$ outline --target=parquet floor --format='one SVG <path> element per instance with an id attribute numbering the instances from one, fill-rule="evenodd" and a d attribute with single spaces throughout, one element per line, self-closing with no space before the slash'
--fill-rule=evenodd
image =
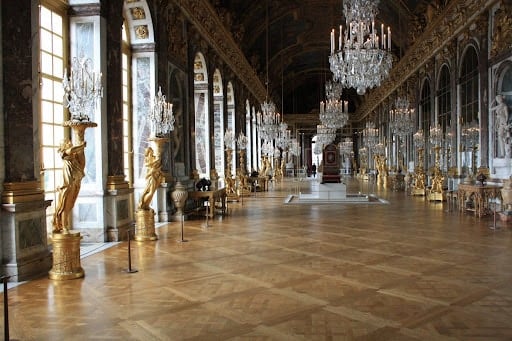
<path id="1" fill-rule="evenodd" d="M 158 229 L 159 241 L 132 244 L 132 265 L 139 272 L 127 274 L 127 243 L 121 243 L 82 260 L 86 278 L 61 282 L 40 278 L 9 290 L 10 326 L 11 339 L 20 340 L 445 340 L 512 340 L 512 239 L 510 227 L 503 226 L 495 232 L 487 227 L 492 224 L 492 217 L 477 219 L 470 215 L 447 211 L 446 203 L 428 203 L 421 197 L 411 197 L 402 192 L 378 192 L 380 196 L 390 201 L 388 205 L 284 205 L 283 201 L 294 185 L 286 183 L 229 206 L 229 215 L 211 220 L 209 229 L 201 227 L 205 220 L 198 218 L 184 222 L 186 243 L 176 243 L 180 236 L 180 223 L 171 223 Z M 352 190 L 358 191 L 358 184 L 351 182 Z"/>

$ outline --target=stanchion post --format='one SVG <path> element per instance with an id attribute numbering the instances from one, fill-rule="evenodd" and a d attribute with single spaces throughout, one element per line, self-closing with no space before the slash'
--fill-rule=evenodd
<path id="1" fill-rule="evenodd" d="M 184 213 L 181 218 L 181 240 L 179 240 L 177 241 L 181 243 L 188 242 L 188 240 L 185 240 L 184 237 Z"/>
<path id="2" fill-rule="evenodd" d="M 206 202 L 205 200 L 206 206 L 206 211 L 205 218 L 205 222 L 203 227 L 206 228 L 210 227 L 209 226 L 208 217 L 209 219 L 209 208 L 210 202 L 208 199 Z"/>
<path id="3" fill-rule="evenodd" d="M 139 271 L 135 269 L 132 269 L 131 258 L 131 237 L 130 232 L 132 228 L 128 228 L 127 230 L 128 240 L 128 269 L 125 271 L 128 273 L 135 273 Z"/>
<path id="4" fill-rule="evenodd" d="M 4 340 L 9 341 L 10 338 L 9 333 L 9 323 L 8 302 L 8 295 L 7 280 L 11 277 L 7 276 L 0 277 L 3 282 L 3 288 L 4 308 Z"/>
<path id="5" fill-rule="evenodd" d="M 493 203 L 494 204 L 493 217 L 493 225 L 488 227 L 491 228 L 489 229 L 496 230 L 498 228 L 496 224 L 496 209 L 497 203 L 496 198 Z"/>

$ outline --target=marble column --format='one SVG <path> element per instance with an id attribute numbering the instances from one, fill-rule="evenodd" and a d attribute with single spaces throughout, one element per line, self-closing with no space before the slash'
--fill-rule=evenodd
<path id="1" fill-rule="evenodd" d="M 40 172 L 39 166 L 40 162 L 35 156 L 38 151 L 37 138 L 38 130 L 34 123 L 34 104 L 39 96 L 38 89 L 31 86 L 36 83 L 37 71 L 33 67 L 37 65 L 38 53 L 38 40 L 33 38 L 31 26 L 31 13 L 38 10 L 31 0 L 21 0 L 14 2 L 3 2 L 1 10 L 2 33 L 1 38 L 3 69 L 3 106 L 4 110 L 2 119 L 4 123 L 3 142 L 5 147 L 2 162 L 4 178 L 1 200 L 2 210 L 0 214 L 1 254 L 2 263 L 0 267 L 0 272 L 10 276 L 10 281 L 21 281 L 47 273 L 51 266 L 51 256 L 47 243 L 46 210 L 50 203 L 46 201 L 38 179 Z"/>

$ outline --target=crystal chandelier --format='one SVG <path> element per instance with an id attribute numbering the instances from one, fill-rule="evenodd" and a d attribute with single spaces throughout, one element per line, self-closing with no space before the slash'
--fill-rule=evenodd
<path id="1" fill-rule="evenodd" d="M 367 121 L 366 126 L 363 130 L 363 138 L 364 144 L 370 148 L 370 149 L 377 144 L 378 140 L 378 129 L 374 128 L 374 124 L 372 122 L 368 122 Z"/>
<path id="2" fill-rule="evenodd" d="M 476 148 L 479 142 L 479 134 L 480 130 L 477 123 L 475 121 L 474 123 L 466 124 L 462 127 L 462 135 L 465 146 L 469 148 Z"/>
<path id="3" fill-rule="evenodd" d="M 227 129 L 225 132 L 224 137 L 224 142 L 226 149 L 231 149 L 232 151 L 235 141 L 235 136 L 232 130 L 231 129 Z"/>
<path id="4" fill-rule="evenodd" d="M 431 146 L 436 147 L 440 146 L 442 144 L 443 140 L 443 135 L 441 127 L 438 125 L 435 126 L 430 128 L 429 133 L 429 137 Z"/>
<path id="5" fill-rule="evenodd" d="M 263 140 L 269 141 L 273 140 L 277 137 L 279 129 L 280 114 L 276 112 L 275 104 L 273 102 L 265 100 L 261 107 L 261 112 L 257 112 L 257 124 L 260 136 Z"/>
<path id="6" fill-rule="evenodd" d="M 413 135 L 413 141 L 415 146 L 419 149 L 423 149 L 425 143 L 423 131 L 424 130 L 420 129 Z"/>
<path id="7" fill-rule="evenodd" d="M 261 150 L 263 154 L 269 156 L 273 156 L 274 152 L 273 142 L 267 140 L 263 142 L 262 143 Z"/>
<path id="8" fill-rule="evenodd" d="M 373 148 L 374 155 L 383 156 L 385 155 L 385 147 L 383 143 L 377 143 Z"/>
<path id="9" fill-rule="evenodd" d="M 317 126 L 317 137 L 316 144 L 321 145 L 325 146 L 333 142 L 336 137 L 336 129 L 330 128 L 322 124 L 318 125 Z"/>
<path id="10" fill-rule="evenodd" d="M 267 2 L 266 13 L 266 97 L 265 101 L 261 105 L 261 112 L 257 112 L 257 125 L 260 135 L 261 139 L 268 141 L 272 141 L 277 137 L 278 133 L 280 120 L 279 113 L 277 113 L 275 104 L 271 101 L 268 100 L 269 94 L 269 88 L 268 90 L 269 82 L 269 32 L 268 9 L 268 4 Z"/>
<path id="11" fill-rule="evenodd" d="M 390 111 L 390 127 L 394 134 L 402 138 L 410 134 L 414 131 L 414 114 L 415 110 L 409 107 L 409 101 L 407 98 L 399 97 L 395 100 L 395 105 L 394 109 Z"/>
<path id="12" fill-rule="evenodd" d="M 347 137 L 344 141 L 340 142 L 339 145 L 340 154 L 343 155 L 347 156 L 353 153 L 353 142 L 351 138 Z"/>
<path id="13" fill-rule="evenodd" d="M 292 138 L 290 141 L 290 145 L 289 150 L 290 154 L 294 156 L 299 156 L 301 153 L 301 148 L 299 143 L 296 138 Z"/>
<path id="14" fill-rule="evenodd" d="M 323 125 L 329 128 L 336 129 L 340 129 L 345 126 L 347 122 L 349 117 L 348 112 L 348 101 L 342 101 L 341 99 L 342 87 L 340 83 L 328 81 L 325 85 L 326 95 L 326 102 L 320 101 L 320 114 L 319 118 Z"/>
<path id="15" fill-rule="evenodd" d="M 313 148 L 313 153 L 316 155 L 320 155 L 322 152 L 322 146 L 323 148 L 322 144 L 320 144 L 317 140 L 317 144 L 316 142 Z"/>
<path id="16" fill-rule="evenodd" d="M 236 141 L 239 149 L 241 150 L 245 150 L 247 146 L 248 142 L 248 137 L 242 132 L 241 131 Z"/>
<path id="17" fill-rule="evenodd" d="M 389 26 L 386 34 L 382 23 L 379 35 L 375 25 L 375 20 L 379 0 L 344 0 L 343 9 L 346 20 L 345 32 L 341 24 L 339 29 L 338 50 L 335 45 L 335 30 L 331 30 L 331 50 L 329 61 L 334 80 L 340 82 L 343 87 L 355 88 L 359 95 L 363 95 L 367 88 L 372 88 L 380 85 L 382 81 L 388 77 L 392 66 L 391 43 L 391 32 Z"/>
<path id="18" fill-rule="evenodd" d="M 175 120 L 173 113 L 173 103 L 166 103 L 166 96 L 162 94 L 161 87 L 159 87 L 159 90 L 156 97 L 155 97 L 149 114 L 149 118 L 151 125 L 151 135 L 155 137 L 162 137 L 169 132 L 174 130 L 174 126 Z"/>
<path id="19" fill-rule="evenodd" d="M 278 134 L 276 140 L 276 146 L 284 150 L 289 147 L 290 141 L 290 130 L 288 129 L 288 125 L 284 122 L 280 122 L 279 127 Z"/>
<path id="20" fill-rule="evenodd" d="M 97 100 L 103 96 L 103 88 L 101 83 L 102 73 L 97 74 L 92 70 L 93 64 L 91 59 L 83 57 L 79 58 L 75 57 L 72 59 L 71 72 L 69 78 L 67 75 L 67 69 L 64 70 L 63 84 L 64 92 L 64 103 L 71 113 L 71 120 L 78 121 L 89 121 L 95 110 Z"/>

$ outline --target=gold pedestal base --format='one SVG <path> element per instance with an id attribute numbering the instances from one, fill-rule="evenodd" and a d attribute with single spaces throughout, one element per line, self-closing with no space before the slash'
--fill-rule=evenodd
<path id="1" fill-rule="evenodd" d="M 137 241 L 154 241 L 158 239 L 158 238 L 155 232 L 155 225 L 154 214 L 155 214 L 153 209 L 145 210 L 139 208 L 136 212 L 136 221 L 135 234 L 134 239 Z"/>
<path id="2" fill-rule="evenodd" d="M 425 189 L 413 188 L 411 190 L 411 195 L 416 196 L 416 195 L 420 196 L 424 196 L 425 194 Z"/>
<path id="3" fill-rule="evenodd" d="M 238 201 L 239 199 L 239 198 L 238 194 L 234 193 L 229 193 L 228 195 L 227 193 L 226 200 L 231 201 Z"/>
<path id="4" fill-rule="evenodd" d="M 49 273 L 49 278 L 53 280 L 67 280 L 80 278 L 84 277 L 84 271 L 81 266 L 80 259 L 80 244 L 81 238 L 80 233 L 53 233 L 53 266 Z"/>
<path id="5" fill-rule="evenodd" d="M 429 201 L 445 201 L 443 193 L 437 192 L 429 192 L 428 197 Z"/>

